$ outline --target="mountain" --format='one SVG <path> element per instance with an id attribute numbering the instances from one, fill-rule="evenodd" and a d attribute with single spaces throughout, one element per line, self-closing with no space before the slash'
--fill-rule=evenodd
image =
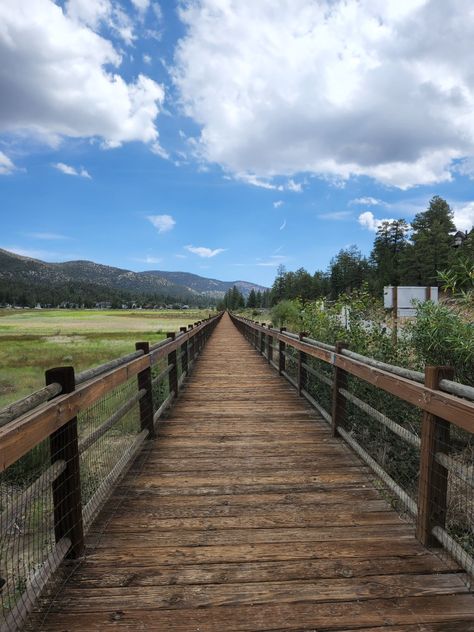
<path id="1" fill-rule="evenodd" d="M 40 288 L 58 289 L 66 287 L 71 291 L 79 285 L 82 289 L 82 294 L 88 290 L 95 296 L 101 292 L 108 297 L 103 300 L 109 300 L 110 292 L 120 293 L 126 299 L 136 296 L 149 296 L 180 300 L 193 303 L 198 299 L 207 298 L 218 299 L 224 296 L 225 292 L 235 284 L 246 297 L 252 289 L 263 291 L 267 288 L 244 281 L 226 282 L 206 278 L 186 272 L 175 272 L 155 271 L 135 272 L 128 270 L 99 264 L 89 261 L 70 261 L 62 263 L 50 263 L 22 256 L 0 249 L 0 285 L 11 288 L 12 284 L 19 285 L 27 291 Z"/>
<path id="2" fill-rule="evenodd" d="M 206 278 L 195 274 L 184 272 L 152 271 L 148 271 L 137 274 L 146 275 L 154 275 L 165 279 L 174 285 L 182 287 L 192 292 L 195 292 L 200 294 L 217 298 L 222 298 L 225 293 L 235 285 L 246 298 L 252 289 L 256 291 L 264 291 L 269 288 L 248 282 L 239 280 L 231 282 L 222 281 L 210 278 Z"/>

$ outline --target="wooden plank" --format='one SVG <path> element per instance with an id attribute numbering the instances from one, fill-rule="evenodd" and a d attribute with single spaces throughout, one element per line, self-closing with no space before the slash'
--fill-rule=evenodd
<path id="1" fill-rule="evenodd" d="M 170 609 L 125 610 L 121 607 L 114 611 L 83 613 L 60 613 L 44 628 L 50 632 L 118 629 L 136 632 L 136 630 L 186 632 L 194 631 L 219 632 L 261 632 L 272 630 L 298 631 L 315 629 L 323 631 L 336 630 L 353 625 L 356 620 L 359 627 L 382 626 L 413 624 L 443 622 L 447 632 L 451 621 L 472 621 L 474 617 L 474 600 L 470 594 L 417 597 L 358 601 L 320 604 L 304 603 L 275 603 L 258 605 L 224 606 L 214 608 Z"/>
<path id="2" fill-rule="evenodd" d="M 402 561 L 404 574 L 446 573 L 456 569 L 456 565 L 452 562 L 450 569 L 442 559 L 427 553 L 423 555 L 366 559 L 356 558 L 280 560 L 280 561 L 201 564 L 135 567 L 130 568 L 125 564 L 80 566 L 74 577 L 74 586 L 80 588 L 92 588 L 136 586 L 153 586 L 191 584 L 202 584 L 286 581 L 329 578 L 370 577 L 381 574 L 386 575 L 399 575 Z"/>

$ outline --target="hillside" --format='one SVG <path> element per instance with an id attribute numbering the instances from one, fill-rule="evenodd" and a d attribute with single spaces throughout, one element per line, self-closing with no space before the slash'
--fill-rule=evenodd
<path id="1" fill-rule="evenodd" d="M 43 295 L 47 289 L 50 293 L 55 290 L 55 296 L 65 293 L 71 294 L 77 287 L 81 288 L 81 296 L 90 294 L 96 300 L 103 294 L 103 300 L 119 299 L 128 300 L 138 297 L 152 296 L 156 300 L 165 300 L 174 299 L 186 302 L 194 303 L 199 299 L 207 298 L 216 299 L 222 298 L 227 290 L 235 284 L 246 297 L 252 289 L 264 291 L 264 287 L 244 281 L 226 282 L 210 279 L 186 272 L 175 272 L 153 271 L 137 272 L 87 261 L 70 261 L 62 263 L 49 263 L 35 259 L 24 257 L 0 248 L 0 288 L 4 294 L 8 288 L 16 287 L 26 294 L 33 292 L 36 297 Z M 69 297 L 61 300 L 71 300 Z"/>

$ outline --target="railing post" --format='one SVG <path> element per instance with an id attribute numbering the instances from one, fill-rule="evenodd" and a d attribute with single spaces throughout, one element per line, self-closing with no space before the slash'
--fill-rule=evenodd
<path id="1" fill-rule="evenodd" d="M 155 436 L 153 418 L 153 396 L 152 387 L 151 368 L 150 366 L 137 374 L 138 390 L 146 389 L 146 394 L 139 400 L 140 422 L 141 430 L 148 429 L 149 431 L 149 438 L 153 438 Z M 149 354 L 149 342 L 137 342 L 135 345 L 136 350 L 143 350 L 144 354 Z"/>
<path id="2" fill-rule="evenodd" d="M 432 530 L 435 525 L 444 528 L 446 517 L 448 471 L 436 459 L 436 452 L 446 452 L 449 445 L 450 426 L 448 422 L 426 411 L 423 414 L 421 429 L 420 472 L 418 488 L 418 512 L 416 530 L 416 536 L 421 543 L 426 546 L 441 546 L 433 535 Z M 453 378 L 454 371 L 452 367 L 429 366 L 425 367 L 425 386 L 435 390 L 439 389 L 440 380 Z"/>
<path id="3" fill-rule="evenodd" d="M 339 391 L 339 389 L 347 387 L 347 380 L 348 376 L 346 371 L 334 365 L 332 396 L 332 425 L 331 423 L 332 433 L 335 438 L 338 435 L 337 428 L 342 422 L 345 416 L 346 404 L 346 400 Z M 336 342 L 335 349 L 335 354 L 340 354 L 342 350 L 348 347 L 347 343 L 343 342 Z"/>
<path id="4" fill-rule="evenodd" d="M 266 336 L 263 330 L 259 333 L 261 334 L 260 343 L 260 352 L 264 357 L 265 353 L 265 348 Z M 261 323 L 261 327 L 265 327 L 265 323 Z"/>
<path id="5" fill-rule="evenodd" d="M 280 340 L 279 341 L 279 375 L 283 375 L 282 374 L 286 369 L 286 358 L 285 354 L 286 350 L 286 345 L 284 341 Z M 286 327 L 280 327 L 280 333 L 282 333 L 286 331 Z"/>
<path id="6" fill-rule="evenodd" d="M 193 363 L 195 354 L 194 342 L 194 336 L 192 336 L 189 341 L 189 354 L 190 362 Z M 192 323 L 188 325 L 188 330 L 191 331 L 194 327 Z"/>
<path id="7" fill-rule="evenodd" d="M 65 469 L 52 484 L 54 511 L 54 519 L 55 541 L 59 542 L 62 538 L 69 538 L 72 543 L 66 557 L 70 559 L 76 559 L 82 556 L 84 549 L 84 533 L 82 511 L 80 467 L 78 439 L 77 417 L 75 417 L 50 435 L 50 445 L 51 463 L 62 460 L 66 465 Z M 58 382 L 62 387 L 61 395 L 73 392 L 75 388 L 75 376 L 73 367 L 59 367 L 50 369 L 45 372 L 46 385 Z"/>
<path id="8" fill-rule="evenodd" d="M 269 333 L 267 337 L 267 357 L 269 364 L 272 364 L 273 358 L 273 337 L 269 330 Z M 271 330 L 272 326 L 272 322 L 268 324 L 268 329 Z"/>
<path id="9" fill-rule="evenodd" d="M 189 373 L 188 372 L 188 340 L 184 341 L 181 347 L 182 351 L 181 359 L 182 367 L 182 372 L 185 374 Z M 180 332 L 186 333 L 187 331 L 187 327 L 185 326 L 180 328 Z"/>
<path id="10" fill-rule="evenodd" d="M 168 366 L 174 365 L 169 374 L 169 393 L 174 392 L 174 396 L 177 397 L 178 395 L 178 383 L 177 360 L 177 354 L 176 349 L 168 354 Z M 174 332 L 169 332 L 166 337 L 174 341 L 176 336 Z"/>
<path id="11" fill-rule="evenodd" d="M 306 372 L 302 366 L 306 359 L 306 354 L 303 352 L 298 350 L 297 361 L 297 377 L 298 391 L 298 395 L 301 396 L 303 388 L 304 383 L 306 378 Z M 301 332 L 297 335 L 299 335 L 300 342 L 307 334 L 306 332 Z"/>

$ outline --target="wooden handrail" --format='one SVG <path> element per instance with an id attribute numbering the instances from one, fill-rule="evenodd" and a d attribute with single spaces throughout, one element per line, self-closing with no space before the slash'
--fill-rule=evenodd
<path id="1" fill-rule="evenodd" d="M 329 351 L 290 336 L 285 332 L 272 329 L 273 338 L 285 343 L 285 347 L 292 347 L 298 351 L 302 351 L 308 356 L 314 357 L 340 369 L 373 385 L 426 412 L 441 418 L 469 432 L 474 433 L 474 402 L 466 400 L 437 389 L 430 388 L 425 385 L 376 367 L 368 365 L 339 353 Z M 258 332 L 267 332 L 265 328 L 257 323 L 232 314 L 232 319 Z"/>

